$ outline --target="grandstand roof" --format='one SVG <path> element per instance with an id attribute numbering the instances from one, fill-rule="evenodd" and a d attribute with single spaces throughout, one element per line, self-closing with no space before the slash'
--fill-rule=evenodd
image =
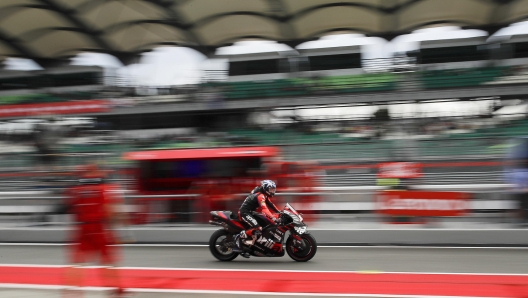
<path id="1" fill-rule="evenodd" d="M 162 45 L 174 45 L 189 46 L 209 55 L 218 47 L 228 45 L 238 40 L 252 38 L 276 40 L 294 46 L 333 31 L 351 31 L 389 38 L 420 28 L 436 24 L 451 24 L 474 28 L 479 28 L 492 32 L 513 22 L 528 18 L 528 0 L 349 0 L 345 1 L 321 0 L 0 0 L 0 60 L 6 57 L 21 57 L 30 58 L 45 67 L 83 51 L 103 52 L 114 55 L 126 64 L 132 63 L 138 54 Z"/>

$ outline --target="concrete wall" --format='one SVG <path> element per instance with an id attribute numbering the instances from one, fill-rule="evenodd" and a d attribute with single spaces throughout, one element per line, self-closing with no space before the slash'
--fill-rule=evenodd
<path id="1" fill-rule="evenodd" d="M 310 230 L 320 245 L 423 245 L 452 246 L 528 246 L 528 229 L 486 229 L 478 230 L 462 229 L 458 230 L 450 229 L 373 229 L 351 230 L 311 229 Z M 131 229 L 137 243 L 198 244 L 207 244 L 210 236 L 217 228 L 213 227 L 189 227 L 187 228 L 137 228 Z M 37 243 L 62 243 L 67 241 L 70 230 L 65 228 L 5 228 L 0 230 L 0 242 Z"/>

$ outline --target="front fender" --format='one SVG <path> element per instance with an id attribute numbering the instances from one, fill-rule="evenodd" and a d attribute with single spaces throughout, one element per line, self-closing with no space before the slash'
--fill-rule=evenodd
<path id="1" fill-rule="evenodd" d="M 292 240 L 291 240 L 294 247 L 298 249 L 303 250 L 306 248 L 306 245 L 302 239 L 302 237 L 297 234 L 292 233 L 291 235 L 290 233 L 290 238 L 292 238 Z"/>

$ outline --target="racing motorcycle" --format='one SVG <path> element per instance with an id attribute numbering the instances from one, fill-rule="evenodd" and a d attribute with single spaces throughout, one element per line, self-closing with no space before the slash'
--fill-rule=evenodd
<path id="1" fill-rule="evenodd" d="M 313 258 L 317 250 L 317 244 L 315 239 L 307 230 L 307 225 L 304 224 L 302 214 L 298 212 L 288 203 L 280 214 L 279 219 L 276 224 L 262 214 L 256 213 L 253 214 L 263 229 L 259 236 L 252 239 L 253 244 L 248 246 L 243 245 L 244 253 L 258 257 L 281 257 L 285 255 L 285 251 L 294 260 L 300 262 L 306 262 Z M 214 257 L 221 261 L 233 261 L 239 254 L 231 249 L 236 246 L 234 240 L 234 236 L 248 228 L 245 223 L 239 220 L 238 214 L 228 211 L 211 211 L 212 219 L 208 222 L 213 225 L 221 226 L 223 228 L 214 232 L 210 238 L 209 243 L 209 247 L 211 252 Z M 284 242 L 288 231 L 289 232 L 286 241 Z"/>

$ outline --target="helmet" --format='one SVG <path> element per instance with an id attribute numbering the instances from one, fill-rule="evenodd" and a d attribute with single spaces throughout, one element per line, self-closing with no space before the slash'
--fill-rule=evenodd
<path id="1" fill-rule="evenodd" d="M 271 180 L 265 180 L 261 181 L 261 188 L 262 190 L 267 196 L 272 197 L 275 195 L 276 189 L 276 183 Z"/>

